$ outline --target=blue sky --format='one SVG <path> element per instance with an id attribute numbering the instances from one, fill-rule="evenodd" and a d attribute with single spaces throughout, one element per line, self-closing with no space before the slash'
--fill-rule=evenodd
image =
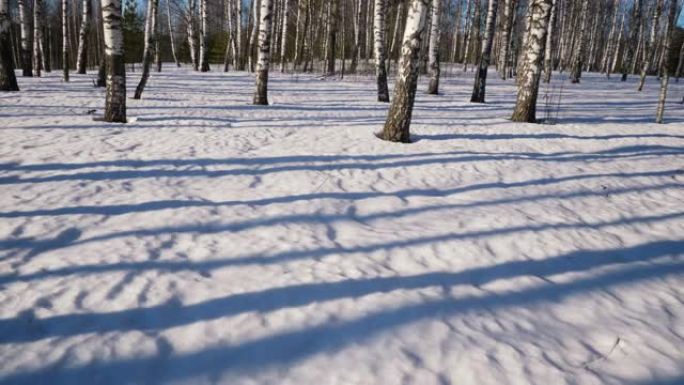
<path id="1" fill-rule="evenodd" d="M 677 26 L 681 28 L 684 28 L 684 10 L 681 10 L 679 16 L 677 20 Z"/>

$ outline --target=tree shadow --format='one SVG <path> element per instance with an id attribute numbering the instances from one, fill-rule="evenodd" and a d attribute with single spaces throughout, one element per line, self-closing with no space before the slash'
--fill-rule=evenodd
<path id="1" fill-rule="evenodd" d="M 75 164 L 23 165 L 18 166 L 10 165 L 2 171 L 24 171 L 32 169 L 68 170 L 103 165 L 114 167 L 137 167 L 133 170 L 118 170 L 94 171 L 33 177 L 22 177 L 18 175 L 0 177 L 0 184 L 44 183 L 49 182 L 94 180 L 110 180 L 172 177 L 203 177 L 212 178 L 236 175 L 249 176 L 257 176 L 275 173 L 298 171 L 319 172 L 349 170 L 375 170 L 445 164 L 507 160 L 516 160 L 546 162 L 603 161 L 617 159 L 677 155 L 684 154 L 684 147 L 654 145 L 635 145 L 618 147 L 596 152 L 567 152 L 545 153 L 523 152 L 475 152 L 469 151 L 436 153 L 431 156 L 403 154 L 376 156 L 371 155 L 287 157 L 271 158 L 213 159 L 184 160 L 118 161 Z M 210 164 L 249 164 L 262 165 L 257 168 L 241 168 L 222 170 L 206 170 L 198 167 Z M 191 169 L 140 169 L 154 164 L 185 165 L 199 166 Z M 401 161 L 381 161 L 401 156 Z M 311 163 L 315 162 L 323 164 L 293 164 L 305 161 Z M 346 160 L 354 160 L 354 162 L 341 162 Z"/>
<path id="2" fill-rule="evenodd" d="M 24 342 L 89 333 L 100 333 L 160 330 L 252 311 L 269 311 L 344 298 L 359 298 L 370 294 L 428 287 L 442 287 L 444 295 L 416 303 L 378 310 L 351 320 L 333 321 L 258 338 L 230 346 L 214 346 L 194 353 L 175 354 L 167 349 L 154 356 L 98 361 L 88 365 L 66 367 L 59 363 L 47 368 L 1 376 L 0 382 L 10 384 L 36 384 L 50 379 L 51 383 L 81 383 L 95 373 L 102 383 L 131 383 L 146 381 L 151 367 L 162 367 L 162 376 L 151 381 L 178 381 L 197 376 L 243 375 L 270 368 L 294 363 L 321 352 L 335 352 L 353 344 L 361 343 L 381 333 L 423 320 L 435 320 L 481 310 L 494 311 L 523 306 L 527 307 L 559 302 L 575 295 L 638 282 L 684 274 L 684 240 L 650 242 L 627 248 L 600 250 L 581 250 L 546 259 L 515 261 L 453 273 L 447 272 L 428 273 L 414 276 L 384 277 L 298 285 L 230 296 L 189 305 L 175 303 L 106 313 L 88 314 L 71 314 L 38 319 L 27 313 L 15 318 L 0 320 L 3 342 Z M 483 285 L 489 282 L 522 276 L 537 277 L 540 283 L 529 288 L 456 298 L 449 294 L 448 288 L 459 285 Z M 553 282 L 553 276 L 571 272 L 590 272 L 570 281 Z"/>

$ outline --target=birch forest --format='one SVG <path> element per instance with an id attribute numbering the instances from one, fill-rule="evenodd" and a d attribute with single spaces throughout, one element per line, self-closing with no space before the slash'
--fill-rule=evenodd
<path id="1" fill-rule="evenodd" d="M 379 102 L 388 102 L 387 76 L 407 77 L 407 69 L 399 64 L 412 62 L 420 74 L 430 78 L 428 94 L 438 94 L 440 67 L 475 69 L 472 102 L 485 102 L 487 74 L 491 65 L 502 79 L 517 78 L 519 102 L 512 115 L 515 121 L 537 122 L 534 112 L 540 79 L 549 84 L 554 71 L 569 74 L 572 83 L 579 83 L 583 72 L 603 73 L 607 78 L 618 73 L 624 82 L 630 75 L 640 78 L 637 91 L 641 91 L 647 75 L 678 80 L 684 69 L 684 40 L 681 29 L 674 26 L 681 7 L 676 0 L 552 0 L 539 2 L 530 0 L 429 0 L 425 24 L 420 27 L 420 51 L 407 57 L 403 47 L 409 43 L 411 2 L 406 0 L 273 0 L 273 4 L 264 0 L 170 0 L 142 1 L 124 0 L 120 6 L 121 26 L 110 24 L 108 4 L 90 0 L 5 1 L 2 15 L 3 57 L 2 90 L 15 91 L 19 89 L 13 70 L 20 67 L 25 78 L 60 69 L 65 83 L 73 70 L 80 74 L 99 69 L 101 79 L 115 67 L 128 66 L 128 72 L 143 71 L 134 98 L 140 98 L 154 62 L 156 72 L 162 72 L 162 62 L 188 65 L 200 72 L 219 71 L 253 71 L 257 79 L 255 104 L 265 104 L 269 67 L 284 73 L 315 73 L 330 77 L 375 73 Z M 107 66 L 107 36 L 123 40 L 121 63 Z"/>
<path id="2" fill-rule="evenodd" d="M 684 0 L 0 0 L 0 384 L 138 384 L 321 385 L 684 384 L 684 80 Z"/>

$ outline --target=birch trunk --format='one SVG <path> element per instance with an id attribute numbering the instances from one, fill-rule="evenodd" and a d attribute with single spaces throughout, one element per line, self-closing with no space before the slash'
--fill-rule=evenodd
<path id="1" fill-rule="evenodd" d="M 304 52 L 303 49 L 305 42 L 306 37 L 305 34 L 308 27 L 309 19 L 306 4 L 307 0 L 298 0 L 297 15 L 297 21 L 295 39 L 295 48 L 294 69 L 296 70 L 301 64 Z"/>
<path id="2" fill-rule="evenodd" d="M 598 10 L 594 10 L 597 12 L 592 18 L 590 32 L 590 42 L 588 52 L 588 60 L 584 63 L 584 67 L 585 71 L 592 71 L 594 67 L 595 57 L 595 52 L 597 37 L 598 20 L 599 18 Z"/>
<path id="3" fill-rule="evenodd" d="M 653 14 L 653 19 L 651 27 L 650 37 L 648 43 L 644 45 L 644 60 L 642 61 L 642 65 L 639 85 L 637 90 L 642 92 L 648 70 L 652 52 L 654 52 L 653 46 L 655 46 L 658 29 L 658 24 L 663 5 L 663 0 L 656 0 L 656 2 Z"/>
<path id="4" fill-rule="evenodd" d="M 479 64 L 475 79 L 471 101 L 475 103 L 484 103 L 485 101 L 487 73 L 491 55 L 498 5 L 498 0 L 489 0 L 484 39 L 481 55 L 479 60 Z"/>
<path id="5" fill-rule="evenodd" d="M 421 42 L 425 27 L 430 0 L 412 0 L 409 6 L 401 53 L 393 99 L 388 112 L 388 116 L 381 135 L 381 139 L 394 142 L 410 143 L 410 126 L 417 85 L 419 57 Z"/>
<path id="6" fill-rule="evenodd" d="M 544 63 L 545 83 L 550 83 L 552 75 L 553 67 L 553 60 L 552 49 L 553 41 L 553 30 L 554 32 L 557 10 L 557 4 L 558 0 L 552 0 L 552 7 L 550 13 L 547 31 L 545 47 Z"/>
<path id="7" fill-rule="evenodd" d="M 502 44 L 499 56 L 499 61 L 500 75 L 503 81 L 507 79 L 507 71 L 510 48 L 510 37 L 512 28 L 513 10 L 514 0 L 505 0 L 504 9 L 502 34 L 501 38 Z"/>
<path id="8" fill-rule="evenodd" d="M 134 99 L 140 99 L 150 74 L 150 67 L 152 60 L 152 56 L 153 48 L 156 43 L 156 24 L 158 4 L 158 0 L 148 0 L 147 14 L 145 28 L 145 37 L 141 79 L 136 88 Z"/>
<path id="9" fill-rule="evenodd" d="M 208 25 L 207 4 L 207 0 L 200 0 L 200 19 L 201 23 L 200 34 L 200 72 L 208 72 L 210 69 L 208 61 Z"/>
<path id="10" fill-rule="evenodd" d="M 199 68 L 199 59 L 197 53 L 198 49 L 197 34 L 195 23 L 196 5 L 196 0 L 189 0 L 186 15 L 187 36 L 191 60 L 193 68 L 196 72 Z"/>
<path id="11" fill-rule="evenodd" d="M 260 14 L 260 0 L 252 0 L 252 21 L 252 29 L 249 42 L 248 57 L 249 68 L 250 72 L 255 72 L 254 57 L 254 49 L 258 50 L 261 49 L 257 47 L 257 41 L 260 36 L 260 23 L 261 19 Z"/>
<path id="12" fill-rule="evenodd" d="M 33 48 L 33 73 L 40 78 L 43 67 L 42 46 L 43 35 L 42 14 L 42 0 L 34 0 L 33 15 L 34 19 Z"/>
<path id="13" fill-rule="evenodd" d="M 662 124 L 664 116 L 668 85 L 671 71 L 669 60 L 662 60 L 662 66 L 661 89 L 656 114 L 656 123 Z M 668 25 L 666 30 L 664 46 L 665 56 L 668 56 L 669 53 L 675 49 L 672 41 L 674 36 L 675 22 L 677 11 L 677 0 L 671 0 L 668 15 Z"/>
<path id="14" fill-rule="evenodd" d="M 622 61 L 622 74 L 621 81 L 626 81 L 628 76 L 630 66 L 636 56 L 635 49 L 639 39 L 639 29 L 637 25 L 641 17 L 641 8 L 642 0 L 635 0 L 634 2 L 630 24 L 630 32 L 628 41 L 626 43 L 626 54 Z"/>
<path id="15" fill-rule="evenodd" d="M 30 0 L 18 0 L 21 29 L 21 53 L 22 75 L 26 77 L 31 77 L 32 75 L 31 49 L 32 45 L 31 26 L 31 18 L 26 2 Z"/>
<path id="16" fill-rule="evenodd" d="M 612 63 L 609 63 L 606 72 L 608 77 L 613 72 L 615 72 L 618 63 L 618 59 L 621 55 L 620 54 L 622 47 L 622 41 L 625 23 L 625 12 L 623 12 L 621 17 L 621 21 L 615 47 L 614 53 L 612 56 Z"/>
<path id="17" fill-rule="evenodd" d="M 354 44 L 352 49 L 351 58 L 350 72 L 355 73 L 357 69 L 358 63 L 360 59 L 361 33 L 362 29 L 361 20 L 363 15 L 362 12 L 363 9 L 362 0 L 356 0 L 356 7 L 354 10 L 355 15 L 354 20 Z"/>
<path id="18" fill-rule="evenodd" d="M 389 102 L 389 94 L 387 81 L 386 60 L 385 34 L 386 24 L 386 0 L 375 0 L 374 13 L 374 48 L 376 72 L 376 77 L 378 97 L 378 101 L 383 102 Z"/>
<path id="19" fill-rule="evenodd" d="M 105 55 L 107 74 L 106 84 L 107 84 L 104 121 L 126 123 L 126 81 L 121 10 L 121 4 L 120 0 L 101 0 L 101 4 L 103 16 Z"/>
<path id="20" fill-rule="evenodd" d="M 268 81 L 268 75 L 270 60 L 270 45 L 272 32 L 273 0 L 261 0 L 261 7 L 259 27 L 259 41 L 258 56 L 256 74 L 256 90 L 254 95 L 253 104 L 258 105 L 268 105 L 267 91 Z"/>
<path id="21" fill-rule="evenodd" d="M 287 46 L 288 24 L 288 18 L 290 6 L 289 5 L 289 0 L 283 0 L 282 15 L 281 45 L 280 69 L 281 73 L 284 73 L 286 69 L 287 57 L 286 59 L 287 51 Z"/>
<path id="22" fill-rule="evenodd" d="M 170 1 L 172 0 L 166 0 L 166 5 L 168 24 L 170 39 L 170 44 L 173 58 L 175 63 L 177 67 L 181 66 L 176 52 L 175 43 L 174 30 L 173 32 L 172 20 L 170 10 Z"/>
<path id="23" fill-rule="evenodd" d="M 10 13 L 9 0 L 0 0 L 0 91 L 19 91 L 15 73 L 12 49 L 13 44 L 12 43 L 10 33 L 11 24 Z"/>
<path id="24" fill-rule="evenodd" d="M 612 60 L 613 53 L 615 50 L 615 34 L 617 30 L 617 21 L 618 13 L 620 6 L 620 0 L 614 0 L 613 5 L 613 14 L 611 20 L 611 25 L 607 43 L 606 50 L 602 66 L 602 71 L 605 72 L 607 77 L 610 78 L 610 71 L 609 66 Z"/>
<path id="25" fill-rule="evenodd" d="M 86 74 L 88 42 L 88 35 L 92 14 L 92 5 L 91 0 L 83 0 L 82 20 L 79 34 L 76 72 L 79 74 Z"/>
<path id="26" fill-rule="evenodd" d="M 467 58 L 467 53 L 469 46 L 470 29 L 471 29 L 470 25 L 471 21 L 471 12 L 472 4 L 473 0 L 467 0 L 467 3 L 465 17 L 465 24 L 464 28 L 463 41 L 461 45 L 463 49 L 461 61 L 464 62 Z"/>
<path id="27" fill-rule="evenodd" d="M 69 80 L 69 55 L 68 14 L 68 0 L 61 0 L 62 26 L 62 61 L 63 77 L 63 81 L 68 82 Z"/>
<path id="28" fill-rule="evenodd" d="M 452 44 L 452 48 L 450 56 L 451 62 L 457 62 L 458 58 L 459 48 L 459 41 L 460 43 L 459 36 L 460 32 L 462 15 L 461 16 L 462 6 L 462 0 L 457 0 L 456 6 L 455 19 L 455 24 L 453 32 Z"/>
<path id="29" fill-rule="evenodd" d="M 515 122 L 523 122 L 536 123 L 536 106 L 540 79 L 542 68 L 542 60 L 552 5 L 552 0 L 531 0 L 528 9 L 528 33 L 525 34 L 524 50 L 519 69 L 518 90 L 516 105 L 511 120 Z"/>
<path id="30" fill-rule="evenodd" d="M 573 54 L 572 67 L 570 79 L 571 79 L 571 83 L 579 83 L 581 77 L 583 65 L 582 64 L 583 54 L 585 42 L 585 33 L 587 21 L 587 17 L 589 1 L 587 0 L 582 0 L 582 7 L 580 13 L 579 31 L 576 39 L 575 50 Z"/>
<path id="31" fill-rule="evenodd" d="M 427 93 L 435 95 L 439 94 L 440 66 L 440 50 L 441 17 L 442 0 L 432 0 L 432 13 L 431 17 L 432 21 L 430 31 L 429 62 L 430 79 L 429 81 Z"/>

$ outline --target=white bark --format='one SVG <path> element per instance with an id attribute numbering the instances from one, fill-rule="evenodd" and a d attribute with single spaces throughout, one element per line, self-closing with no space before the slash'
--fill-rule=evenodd
<path id="1" fill-rule="evenodd" d="M 552 0 L 552 6 L 551 10 L 547 29 L 547 33 L 545 47 L 544 63 L 545 73 L 545 82 L 549 83 L 551 79 L 553 68 L 552 42 L 553 38 L 553 33 L 555 26 L 556 17 L 557 11 L 556 9 L 558 0 Z"/>
<path id="2" fill-rule="evenodd" d="M 32 76 L 31 49 L 31 17 L 27 8 L 27 0 L 18 0 L 19 12 L 21 28 L 21 60 L 23 72 L 23 76 L 29 77 Z"/>
<path id="3" fill-rule="evenodd" d="M 542 68 L 542 61 L 548 26 L 552 4 L 552 0 L 531 0 L 528 9 L 528 32 L 525 36 L 525 40 L 523 48 L 523 54 L 518 72 L 518 92 L 515 110 L 511 119 L 516 122 L 527 122 L 532 123 L 536 122 L 536 105 L 539 85 Z"/>
<path id="4" fill-rule="evenodd" d="M 170 0 L 165 0 L 166 4 L 167 16 L 168 26 L 170 38 L 170 42 L 172 54 L 174 61 L 175 62 L 177 67 L 180 67 L 180 63 L 176 53 L 175 42 L 174 32 L 172 24 L 172 19 L 170 9 Z"/>
<path id="5" fill-rule="evenodd" d="M 286 61 L 287 49 L 287 45 L 288 25 L 289 15 L 290 11 L 289 0 L 283 0 L 282 15 L 281 45 L 281 53 L 280 58 L 281 62 L 280 69 L 281 72 L 285 72 L 287 60 Z"/>
<path id="6" fill-rule="evenodd" d="M 42 42 L 43 38 L 42 11 L 43 7 L 42 4 L 42 0 L 34 0 L 34 6 L 33 10 L 34 22 L 33 47 L 33 67 L 34 75 L 40 77 L 43 66 L 43 51 Z"/>
<path id="7" fill-rule="evenodd" d="M 256 90 L 254 96 L 253 104 L 264 105 L 268 105 L 267 93 L 268 81 L 268 75 L 270 60 L 270 48 L 272 32 L 273 4 L 273 0 L 261 0 L 259 28 L 259 42 L 256 72 Z"/>
<path id="8" fill-rule="evenodd" d="M 376 76 L 378 97 L 378 101 L 385 102 L 389 102 L 389 93 L 387 85 L 386 60 L 385 32 L 386 28 L 386 5 L 387 0 L 375 0 L 374 11 L 374 49 L 376 72 Z"/>
<path id="9" fill-rule="evenodd" d="M 104 40 L 107 68 L 107 77 L 106 81 L 107 85 L 105 109 L 105 120 L 109 122 L 115 122 L 126 123 L 126 81 L 123 45 L 123 33 L 122 28 L 121 5 L 120 0 L 101 0 L 104 29 Z"/>
<path id="10" fill-rule="evenodd" d="M 510 39 L 513 17 L 513 10 L 514 0 L 505 0 L 503 20 L 503 27 L 501 39 L 501 48 L 499 56 L 499 61 L 500 75 L 503 80 L 506 80 L 510 53 Z"/>
<path id="11" fill-rule="evenodd" d="M 409 7 L 403 41 L 402 50 L 393 98 L 383 130 L 381 138 L 388 141 L 410 143 L 410 126 L 417 84 L 418 74 L 419 54 L 421 46 L 421 40 L 424 33 L 430 0 L 412 0 Z"/>
<path id="12" fill-rule="evenodd" d="M 428 87 L 428 94 L 439 94 L 440 66 L 440 59 L 439 55 L 441 28 L 441 16 L 442 0 L 432 0 L 432 12 L 431 17 L 432 21 L 430 31 L 429 62 L 428 66 L 430 71 L 430 79 Z"/>
<path id="13" fill-rule="evenodd" d="M 655 46 L 658 28 L 658 23 L 662 9 L 664 0 L 656 0 L 656 2 L 653 14 L 653 19 L 651 27 L 650 37 L 648 41 L 644 46 L 644 52 L 641 71 L 640 80 L 638 88 L 638 91 L 642 91 L 644 85 L 650 62 L 652 52 L 654 52 L 654 46 Z"/>
<path id="14" fill-rule="evenodd" d="M 584 37 L 586 28 L 589 0 L 582 0 L 581 6 L 579 26 L 579 31 L 576 37 L 575 50 L 573 53 L 571 76 L 571 83 L 579 83 L 581 78 L 583 53 L 585 44 L 585 37 Z"/>
<path id="15" fill-rule="evenodd" d="M 83 6 L 81 27 L 79 33 L 79 40 L 77 58 L 77 66 L 76 71 L 80 74 L 86 74 L 88 33 L 90 28 L 90 21 L 92 14 L 92 7 L 91 0 L 83 0 L 82 2 Z"/>
<path id="16" fill-rule="evenodd" d="M 661 87 L 659 100 L 656 115 L 656 123 L 663 123 L 665 109 L 665 105 L 670 74 L 670 69 L 669 60 L 663 60 L 662 68 Z M 675 19 L 677 12 L 677 0 L 671 0 L 668 15 L 668 25 L 665 34 L 664 51 L 667 53 L 674 49 L 672 41 L 675 27 Z"/>
<path id="17" fill-rule="evenodd" d="M 201 24 L 200 33 L 200 72 L 206 72 L 210 70 L 208 62 L 208 25 L 207 4 L 207 0 L 200 0 L 200 20 Z"/>
<path id="18" fill-rule="evenodd" d="M 68 15 L 68 0 L 61 0 L 62 26 L 62 57 L 63 81 L 68 82 L 69 80 L 69 54 Z"/>
<path id="19" fill-rule="evenodd" d="M 136 99 L 140 99 L 150 73 L 150 66 L 152 59 L 152 53 L 157 41 L 156 33 L 157 25 L 158 0 L 148 0 L 146 23 L 145 24 L 145 37 L 141 79 L 136 89 L 134 97 Z"/>

